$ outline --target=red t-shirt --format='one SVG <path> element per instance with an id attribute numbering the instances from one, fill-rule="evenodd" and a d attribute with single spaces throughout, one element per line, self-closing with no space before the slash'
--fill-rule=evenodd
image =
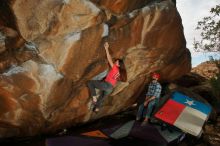
<path id="1" fill-rule="evenodd" d="M 118 66 L 115 64 L 113 66 L 107 75 L 105 81 L 111 84 L 113 85 L 111 86 L 115 86 L 118 80 L 120 75 Z"/>

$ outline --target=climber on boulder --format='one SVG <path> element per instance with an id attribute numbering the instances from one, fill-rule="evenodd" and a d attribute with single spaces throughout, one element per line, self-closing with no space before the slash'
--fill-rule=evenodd
<path id="1" fill-rule="evenodd" d="M 115 59 L 117 60 L 113 63 L 113 61 L 108 49 L 109 47 L 109 46 L 108 42 L 105 42 L 104 46 L 106 53 L 108 62 L 111 68 L 106 77 L 105 80 L 90 80 L 88 83 L 89 90 L 92 97 L 92 100 L 94 107 L 91 109 L 97 112 L 99 111 L 99 108 L 102 103 L 104 98 L 112 92 L 118 81 L 120 81 L 125 82 L 127 79 L 127 75 L 125 67 L 123 60 L 119 59 Z M 98 96 L 95 89 L 99 89 L 101 92 L 100 96 L 99 94 Z"/>

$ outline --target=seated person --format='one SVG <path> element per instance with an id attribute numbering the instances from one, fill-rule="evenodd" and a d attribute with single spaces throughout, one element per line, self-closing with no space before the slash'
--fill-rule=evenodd
<path id="1" fill-rule="evenodd" d="M 143 120 L 142 125 L 146 125 L 147 124 L 151 114 L 154 106 L 156 106 L 159 102 L 161 92 L 162 88 L 159 82 L 158 81 L 160 77 L 160 74 L 156 73 L 153 73 L 152 78 L 152 80 L 150 84 L 149 83 L 148 91 L 146 95 L 146 97 L 144 103 L 143 103 L 139 106 L 137 115 L 136 116 L 136 120 L 140 120 L 143 116 L 144 118 L 144 122 Z M 143 114 L 146 109 L 146 115 L 143 115 Z"/>

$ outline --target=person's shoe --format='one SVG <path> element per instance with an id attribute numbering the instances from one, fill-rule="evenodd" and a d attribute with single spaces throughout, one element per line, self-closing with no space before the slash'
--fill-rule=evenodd
<path id="1" fill-rule="evenodd" d="M 145 118 L 143 122 L 142 121 L 141 126 L 146 126 L 148 123 L 149 119 L 147 118 Z"/>
<path id="2" fill-rule="evenodd" d="M 96 113 L 100 112 L 99 111 L 99 108 L 95 108 L 93 111 Z"/>
<path id="3" fill-rule="evenodd" d="M 67 133 L 67 129 L 65 128 L 60 132 L 59 131 L 58 135 L 65 135 Z"/>
<path id="4" fill-rule="evenodd" d="M 88 109 L 89 110 L 93 110 L 95 106 L 96 105 L 92 102 L 94 101 L 89 101 L 87 105 Z"/>
<path id="5" fill-rule="evenodd" d="M 140 121 L 142 119 L 140 117 L 136 117 L 136 121 Z"/>
<path id="6" fill-rule="evenodd" d="M 145 126 L 148 125 L 148 121 L 143 121 L 141 124 L 141 126 Z"/>
<path id="7" fill-rule="evenodd" d="M 98 96 L 93 96 L 92 99 L 93 103 L 96 103 L 97 101 Z"/>

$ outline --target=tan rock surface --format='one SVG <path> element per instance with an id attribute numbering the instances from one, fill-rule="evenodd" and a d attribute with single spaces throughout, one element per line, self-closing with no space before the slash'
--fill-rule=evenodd
<path id="1" fill-rule="evenodd" d="M 12 12 L 15 20 L 13 25 L 7 25 L 13 22 L 0 21 L 3 29 L 10 28 L 18 34 L 11 37 L 19 39 L 13 39 L 18 45 L 10 51 L 9 47 L 5 46 L 6 39 L 10 38 L 5 33 L 1 31 L 0 66 L 1 72 L 0 79 L 0 137 L 25 136 L 54 132 L 58 129 L 94 120 L 101 117 L 114 114 L 127 108 L 135 102 L 139 94 L 143 89 L 145 84 L 149 82 L 150 73 L 156 71 L 160 71 L 162 75 L 162 81 L 172 81 L 190 71 L 191 67 L 191 62 L 190 52 L 186 48 L 186 44 L 183 32 L 183 28 L 179 14 L 175 6 L 170 0 L 148 4 L 148 1 L 139 0 L 133 1 L 125 0 L 127 1 L 118 0 L 118 5 L 109 1 L 102 1 L 76 0 L 20 0 L 6 1 L 2 1 L 10 7 L 7 10 Z M 90 112 L 87 107 L 89 99 L 88 89 L 86 85 L 87 81 L 108 68 L 106 60 L 105 52 L 102 46 L 106 39 L 110 44 L 110 52 L 114 58 L 123 58 L 125 62 L 129 80 L 125 83 L 119 83 L 112 94 L 106 99 L 100 113 L 96 114 Z"/>
<path id="2" fill-rule="evenodd" d="M 195 73 L 196 73 L 208 79 L 209 79 L 216 76 L 217 73 L 219 73 L 219 69 L 215 63 L 210 61 L 205 61 L 207 62 L 204 62 L 193 68 L 192 67 L 192 72 Z"/>

